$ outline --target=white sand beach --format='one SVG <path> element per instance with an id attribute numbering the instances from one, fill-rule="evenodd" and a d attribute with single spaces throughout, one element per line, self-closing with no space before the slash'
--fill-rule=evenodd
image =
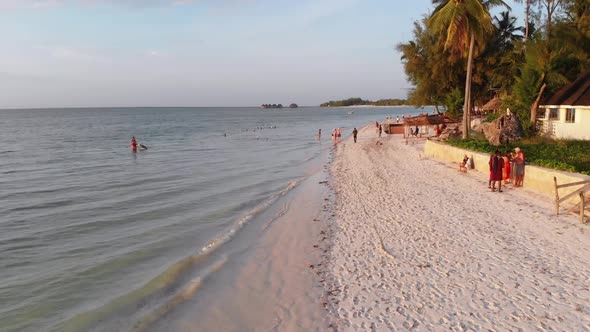
<path id="1" fill-rule="evenodd" d="M 382 138 L 383 145 L 376 145 L 377 139 L 372 126 L 361 129 L 358 144 L 349 139 L 339 144 L 331 168 L 334 179 L 335 204 L 331 230 L 332 244 L 320 273 L 325 289 L 325 306 L 331 318 L 331 326 L 338 331 L 385 331 L 414 329 L 421 331 L 472 330 L 550 330 L 587 331 L 590 327 L 590 226 L 579 224 L 574 216 L 554 216 L 553 207 L 546 198 L 509 187 L 502 193 L 488 191 L 486 175 L 479 173 L 459 173 L 455 166 L 424 158 L 420 143 L 405 145 L 400 138 L 388 137 Z"/>

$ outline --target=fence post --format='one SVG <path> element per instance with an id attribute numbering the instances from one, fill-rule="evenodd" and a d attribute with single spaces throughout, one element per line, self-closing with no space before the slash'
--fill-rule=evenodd
<path id="1" fill-rule="evenodd" d="M 580 221 L 583 225 L 585 222 L 585 200 L 584 193 L 583 191 L 579 193 L 581 201 L 580 204 Z"/>
<path id="2" fill-rule="evenodd" d="M 558 188 L 557 181 L 556 177 L 554 177 L 555 195 L 555 201 L 556 215 L 559 215 L 559 199 Z"/>

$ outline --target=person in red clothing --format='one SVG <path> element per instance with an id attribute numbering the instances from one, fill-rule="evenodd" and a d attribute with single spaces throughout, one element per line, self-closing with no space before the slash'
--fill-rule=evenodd
<path id="1" fill-rule="evenodd" d="M 137 150 L 137 142 L 134 136 L 133 136 L 131 140 L 131 143 L 130 144 L 132 152 L 136 152 Z"/>
<path id="2" fill-rule="evenodd" d="M 503 175 L 504 185 L 505 185 L 510 182 L 511 170 L 511 154 L 508 150 L 503 158 L 504 162 Z"/>
<path id="3" fill-rule="evenodd" d="M 504 161 L 499 150 L 496 150 L 494 154 L 490 156 L 489 166 L 490 170 L 490 182 L 492 191 L 496 191 L 495 185 L 498 181 L 498 192 L 502 192 L 501 188 L 502 180 L 502 171 L 504 167 Z"/>

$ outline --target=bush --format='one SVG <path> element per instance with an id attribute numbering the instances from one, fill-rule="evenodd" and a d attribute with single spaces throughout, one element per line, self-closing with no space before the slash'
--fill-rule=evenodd
<path id="1" fill-rule="evenodd" d="M 490 115 L 489 113 L 483 121 L 488 123 L 492 122 L 500 117 L 502 115 L 499 113 L 491 113 Z"/>
<path id="2" fill-rule="evenodd" d="M 520 147 L 525 154 L 527 162 L 533 165 L 559 170 L 571 172 L 575 172 L 590 175 L 590 141 L 566 140 L 554 140 L 546 138 L 534 137 L 514 143 L 497 147 L 484 140 L 475 139 L 463 140 L 449 140 L 448 144 L 454 146 L 484 153 L 493 153 L 496 149 L 500 150 L 503 154 L 508 150 L 513 151 L 516 146 Z"/>

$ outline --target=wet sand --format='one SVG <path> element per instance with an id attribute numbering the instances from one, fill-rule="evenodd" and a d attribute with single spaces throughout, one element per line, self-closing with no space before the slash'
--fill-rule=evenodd
<path id="1" fill-rule="evenodd" d="M 590 329 L 590 226 L 578 224 L 574 216 L 555 216 L 550 202 L 542 197 L 509 187 L 502 193 L 488 191 L 486 175 L 479 173 L 459 173 L 455 166 L 424 158 L 421 143 L 405 145 L 401 139 L 392 137 L 382 138 L 383 145 L 377 145 L 373 127 L 362 128 L 356 145 L 349 139 L 339 144 L 331 169 L 334 179 L 335 201 L 332 239 L 333 245 L 326 260 L 324 287 L 328 310 L 333 328 L 340 331 L 445 330 L 557 330 L 581 331 Z"/>
<path id="2" fill-rule="evenodd" d="M 315 268 L 327 251 L 328 243 L 325 229 L 329 210 L 329 193 L 325 182 L 327 172 L 318 172 L 278 202 L 255 222 L 244 229 L 236 239 L 228 244 L 223 255 L 226 261 L 222 269 L 203 282 L 203 286 L 194 295 L 146 330 L 151 331 L 322 331 L 328 330 L 327 311 L 322 308 L 323 289 Z"/>

